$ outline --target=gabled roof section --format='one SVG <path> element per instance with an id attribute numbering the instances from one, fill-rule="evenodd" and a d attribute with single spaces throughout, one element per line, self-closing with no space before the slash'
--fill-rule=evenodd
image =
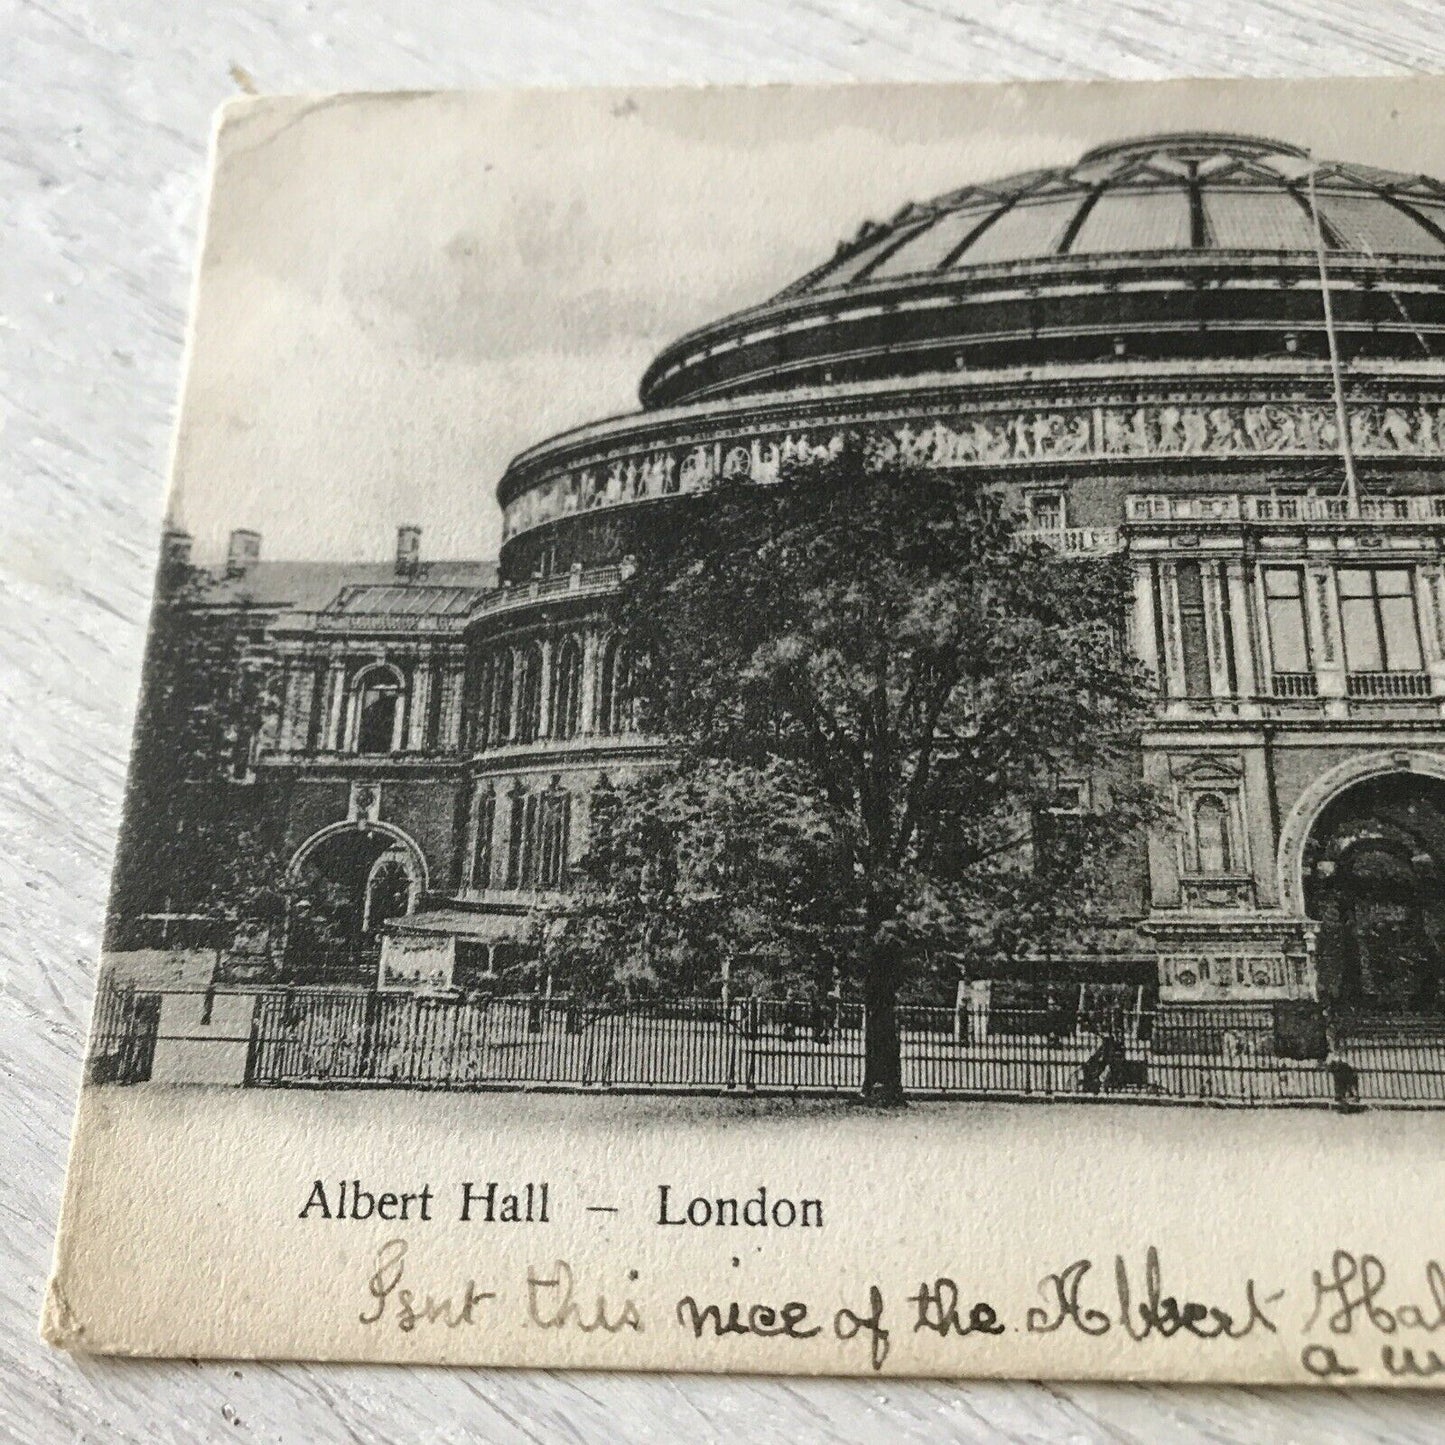
<path id="1" fill-rule="evenodd" d="M 462 615 L 468 611 L 477 594 L 475 588 L 396 584 L 371 584 L 352 585 L 345 587 L 325 610 L 332 613 L 434 616 Z"/>
<path id="2" fill-rule="evenodd" d="M 477 596 L 496 589 L 498 573 L 496 561 L 431 561 L 420 564 L 413 578 L 400 578 L 392 561 L 275 561 L 256 561 L 239 576 L 216 572 L 204 594 L 207 603 L 218 606 L 251 606 L 266 610 L 292 610 L 312 613 L 373 610 L 365 604 L 376 601 L 378 611 L 412 612 L 418 615 L 438 615 L 436 608 L 465 610 Z"/>

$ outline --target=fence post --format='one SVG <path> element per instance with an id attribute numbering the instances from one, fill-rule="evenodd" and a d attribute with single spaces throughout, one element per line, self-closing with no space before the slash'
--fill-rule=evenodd
<path id="1" fill-rule="evenodd" d="M 268 995 L 260 992 L 255 998 L 252 1011 L 251 1024 L 243 1082 L 245 1086 L 255 1086 L 258 1082 L 258 1068 L 263 1026 L 263 1015 L 265 1014 Z"/>
<path id="2" fill-rule="evenodd" d="M 380 1028 L 380 1013 L 384 997 L 378 990 L 364 994 L 363 1015 L 362 1051 L 358 1073 L 361 1078 L 370 1079 L 378 1077 L 378 1051 Z"/>

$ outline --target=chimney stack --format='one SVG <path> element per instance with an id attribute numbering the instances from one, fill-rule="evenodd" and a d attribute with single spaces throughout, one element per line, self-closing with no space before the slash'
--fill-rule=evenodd
<path id="1" fill-rule="evenodd" d="M 236 529 L 230 532 L 226 560 L 226 575 L 231 578 L 243 577 L 251 566 L 260 559 L 261 533 L 247 529 Z"/>
<path id="2" fill-rule="evenodd" d="M 398 577 L 409 578 L 415 577 L 420 569 L 421 528 L 414 525 L 403 525 L 398 528 L 395 559 L 395 572 Z"/>
<path id="3" fill-rule="evenodd" d="M 191 561 L 193 538 L 184 528 L 177 525 L 167 524 L 163 531 L 161 546 L 161 563 L 164 568 L 189 566 Z"/>

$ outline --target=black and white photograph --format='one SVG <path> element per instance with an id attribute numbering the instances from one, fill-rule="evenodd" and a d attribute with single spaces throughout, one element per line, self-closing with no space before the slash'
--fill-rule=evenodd
<path id="1" fill-rule="evenodd" d="M 428 275 L 390 274 L 367 304 L 412 311 L 421 371 L 509 409 L 471 434 L 439 407 L 435 441 L 322 408 L 298 425 L 288 397 L 246 393 L 247 415 L 193 443 L 165 536 L 89 1072 L 93 1083 L 647 1090 L 1053 1099 L 1093 1095 L 1193 1104 L 1445 1104 L 1445 486 L 1445 184 L 1419 169 L 1429 155 L 1316 156 L 1306 137 L 1188 129 L 1028 150 L 1049 163 L 998 176 L 975 150 L 957 188 L 868 215 L 797 278 L 715 202 L 609 226 L 561 199 L 477 189 L 518 249 L 458 230 Z M 696 279 L 612 254 L 641 220 L 654 248 L 704 246 Z M 636 408 L 547 432 L 575 398 L 623 399 L 631 381 Z M 884 187 L 858 177 L 857 206 L 934 178 L 934 154 L 916 181 L 903 160 Z M 680 329 L 630 378 L 625 355 L 671 324 Z M 203 469 L 224 448 L 227 472 L 258 469 L 235 491 Z M 227 366 L 275 366 L 231 342 Z M 257 261 L 218 256 L 214 285 Z M 527 376 L 563 396 L 530 406 Z M 483 458 L 528 439 L 494 474 Z"/>
<path id="2" fill-rule="evenodd" d="M 600 1365 L 687 1368 L 1430 1381 L 1439 1359 L 1345 1336 L 1387 1240 L 1331 1235 L 1355 1208 L 1338 1190 L 1286 1260 L 1257 1211 L 1330 1171 L 1363 1190 L 1436 1170 L 1445 1068 L 1445 138 L 1438 88 L 1208 83 L 1186 86 L 594 91 L 237 101 L 220 114 L 178 431 L 47 1335 L 74 1349 Z M 150 1207 L 180 1199 L 185 1255 L 244 1272 L 222 1241 L 242 1216 L 285 1234 L 277 1255 L 335 1275 L 272 1316 L 122 1303 L 124 1278 L 162 1253 Z M 916 1295 L 871 1280 L 862 1200 L 890 1200 L 981 1259 L 1005 1260 L 1019 1220 L 1060 1256 L 1018 1255 L 1024 1281 L 963 1301 L 952 1276 L 921 1286 L 913 1222 L 885 1258 Z M 482 1276 L 422 1300 L 423 1238 L 435 1223 L 526 1248 L 524 1329 L 472 1330 L 504 1288 Z M 755 1311 L 715 1301 L 762 1248 L 842 1296 Z M 1385 1294 L 1404 1330 L 1445 1312 L 1421 1203 Z M 900 1178 L 974 1179 L 991 1159 L 1003 1191 L 965 1226 Z M 1040 1206 L 1031 1162 L 1115 1171 L 1111 1196 Z M 546 1242 L 555 1221 L 647 1234 L 592 1258 Z M 820 1336 L 811 1354 L 767 1355 L 763 1336 Z M 1202 1259 L 1223 1271 L 1205 1291 L 1176 1277 Z M 1199 1233 L 1201 1189 L 1233 1196 Z M 1166 1351 L 1180 1329 L 1219 1347 Z M 949 1334 L 994 1337 L 949 1356 Z M 1113 1238 L 1144 1204 L 1145 1234 Z"/>

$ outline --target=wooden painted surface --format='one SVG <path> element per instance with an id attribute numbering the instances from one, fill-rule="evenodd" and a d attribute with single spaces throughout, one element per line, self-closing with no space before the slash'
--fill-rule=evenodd
<path id="1" fill-rule="evenodd" d="M 947 79 L 1381 73 L 1445 67 L 1445 30 L 1433 0 L 1179 0 L 785 3 L 774 0 L 530 0 L 435 0 L 4 0 L 0 23 L 0 750 L 0 1441 L 719 1441 L 889 1440 L 1368 1441 L 1441 1439 L 1445 1405 L 1422 1397 L 1146 1387 L 696 1379 L 77 1360 L 46 1351 L 35 1334 L 91 997 L 92 969 L 120 799 L 158 529 L 210 112 L 237 89 L 289 91 L 535 84 L 896 78 Z"/>

